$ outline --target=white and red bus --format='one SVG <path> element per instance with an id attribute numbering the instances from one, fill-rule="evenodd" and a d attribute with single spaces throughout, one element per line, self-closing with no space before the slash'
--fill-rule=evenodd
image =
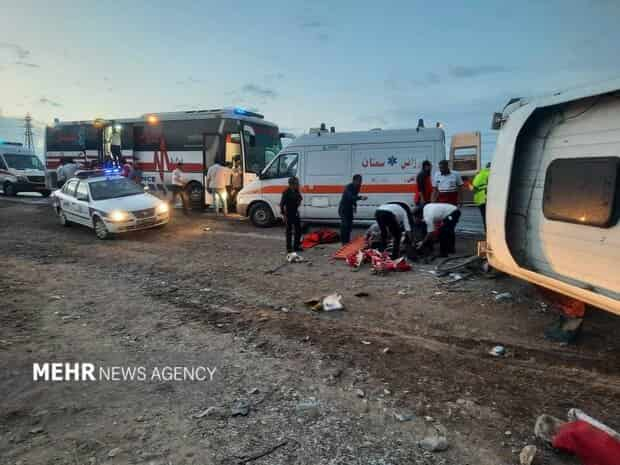
<path id="1" fill-rule="evenodd" d="M 179 162 L 183 162 L 183 169 L 189 181 L 187 188 L 194 206 L 210 203 L 210 196 L 204 193 L 204 179 L 207 169 L 217 160 L 220 164 L 231 163 L 238 157 L 241 162 L 244 184 L 250 183 L 277 154 L 281 148 L 281 137 L 291 137 L 280 133 L 277 125 L 264 120 L 263 115 L 238 108 L 203 110 L 146 114 L 137 118 L 63 122 L 57 121 L 46 129 L 46 141 L 45 158 L 50 175 L 50 184 L 55 187 L 56 179 L 55 173 L 62 160 L 68 158 L 84 165 L 102 164 L 111 155 L 112 133 L 120 131 L 122 160 L 134 163 L 142 170 L 145 183 L 156 190 L 171 184 L 171 173 Z"/>

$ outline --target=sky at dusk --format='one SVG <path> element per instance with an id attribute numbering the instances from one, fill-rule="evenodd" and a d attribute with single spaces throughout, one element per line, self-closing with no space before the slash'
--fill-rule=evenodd
<path id="1" fill-rule="evenodd" d="M 239 105 L 257 109 L 284 130 L 300 134 L 324 121 L 340 130 L 414 127 L 421 116 L 428 126 L 442 120 L 447 133 L 478 130 L 483 134 L 485 158 L 489 158 L 495 136 L 490 129 L 491 113 L 500 110 L 510 97 L 536 95 L 620 76 L 619 44 L 620 40 L 620 0 L 486 1 L 315 1 L 311 2 L 281 1 L 120 1 L 116 2 L 0 0 L 3 21 L 0 30 L 0 113 L 0 137 L 13 137 L 9 118 L 30 112 L 41 126 L 56 117 L 65 120 L 137 116 L 149 112 L 214 108 Z"/>

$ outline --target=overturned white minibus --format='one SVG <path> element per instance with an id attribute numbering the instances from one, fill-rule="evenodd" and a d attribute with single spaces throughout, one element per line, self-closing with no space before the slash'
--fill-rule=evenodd
<path id="1" fill-rule="evenodd" d="M 494 114 L 493 129 L 500 129 L 488 189 L 487 220 L 487 255 L 491 265 L 498 269 L 541 286 L 614 313 L 620 314 L 620 203 L 620 79 L 585 88 L 558 93 L 535 99 L 512 99 L 502 113 Z"/>

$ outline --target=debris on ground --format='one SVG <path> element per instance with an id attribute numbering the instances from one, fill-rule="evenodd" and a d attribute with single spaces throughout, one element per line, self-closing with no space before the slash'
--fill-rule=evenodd
<path id="1" fill-rule="evenodd" d="M 549 415 L 542 415 L 538 417 L 535 426 L 535 436 L 554 448 L 577 456 L 584 465 L 616 465 L 620 463 L 620 434 L 606 425 L 577 409 L 570 409 L 568 416 L 570 421 L 566 422 Z"/>
<path id="2" fill-rule="evenodd" d="M 119 448 L 114 448 L 109 451 L 107 455 L 110 458 L 112 458 L 119 454 L 121 451 L 121 449 Z"/>
<path id="3" fill-rule="evenodd" d="M 499 293 L 495 295 L 495 301 L 498 302 L 504 301 L 508 301 L 513 299 L 513 297 L 512 293 L 508 292 L 502 292 L 504 293 Z"/>
<path id="4" fill-rule="evenodd" d="M 220 407 L 212 406 L 198 413 L 192 415 L 192 418 L 199 419 L 206 417 L 224 417 L 228 416 L 228 412 L 224 409 Z"/>
<path id="5" fill-rule="evenodd" d="M 314 311 L 318 312 L 323 311 L 327 312 L 340 310 L 344 310 L 344 305 L 342 301 L 342 295 L 337 293 L 333 293 L 321 298 L 312 298 L 305 301 L 304 304 L 310 307 Z"/>
<path id="6" fill-rule="evenodd" d="M 574 421 L 581 420 L 587 422 L 596 428 L 608 434 L 613 437 L 620 442 L 620 433 L 616 431 L 599 421 L 588 415 L 581 410 L 576 408 L 573 408 L 569 410 L 567 417 L 569 421 Z"/>
<path id="7" fill-rule="evenodd" d="M 432 452 L 436 452 L 448 450 L 449 444 L 447 440 L 444 436 L 430 436 L 425 438 L 418 442 L 419 447 L 427 451 Z"/>
<path id="8" fill-rule="evenodd" d="M 371 342 L 366 340 L 362 340 L 361 343 L 364 345 L 369 345 L 373 344 Z"/>
<path id="9" fill-rule="evenodd" d="M 390 348 L 388 347 L 386 347 L 382 349 L 382 353 L 385 354 L 387 354 L 391 352 Z"/>
<path id="10" fill-rule="evenodd" d="M 521 451 L 519 457 L 520 465 L 533 465 L 536 457 L 537 451 L 537 447 L 533 445 L 526 445 Z"/>
<path id="11" fill-rule="evenodd" d="M 331 311 L 340 310 L 344 309 L 344 306 L 342 302 L 342 295 L 335 293 L 327 296 L 323 298 L 322 303 L 322 310 L 327 312 Z"/>
<path id="12" fill-rule="evenodd" d="M 416 416 L 412 413 L 408 412 L 395 412 L 394 415 L 396 419 L 400 422 L 405 422 L 412 421 L 415 417 Z"/>
<path id="13" fill-rule="evenodd" d="M 495 357 L 502 357 L 506 355 L 506 350 L 504 346 L 498 345 L 492 348 L 489 352 L 489 354 Z"/>
<path id="14" fill-rule="evenodd" d="M 620 442 L 610 435 L 585 421 L 579 420 L 564 424 L 553 438 L 552 446 L 557 449 L 574 455 L 579 458 L 583 465 L 618 465 L 620 462 Z"/>
<path id="15" fill-rule="evenodd" d="M 286 257 L 288 263 L 299 263 L 304 261 L 304 259 L 302 256 L 295 252 L 290 252 L 292 253 L 288 253 Z"/>
<path id="16" fill-rule="evenodd" d="M 397 295 L 401 296 L 405 296 L 407 295 L 407 291 L 403 289 L 397 292 Z"/>
<path id="17" fill-rule="evenodd" d="M 358 269 L 365 263 L 371 263 L 371 270 L 376 273 L 385 273 L 393 271 L 400 271 L 398 272 L 410 271 L 412 268 L 404 256 L 393 260 L 387 252 L 381 252 L 375 249 L 362 249 L 350 255 L 346 258 L 347 264 L 354 269 Z"/>
<path id="18" fill-rule="evenodd" d="M 356 389 L 356 396 L 360 398 L 364 398 L 365 396 L 365 392 L 361 389 Z"/>
<path id="19" fill-rule="evenodd" d="M 250 404 L 244 401 L 239 401 L 232 407 L 231 412 L 231 416 L 235 417 L 238 416 L 246 416 L 249 414 L 250 410 Z"/>
<path id="20" fill-rule="evenodd" d="M 245 464 L 257 460 L 270 454 L 282 447 L 288 444 L 289 440 L 284 440 L 273 446 L 259 452 L 252 454 L 237 457 L 238 461 L 237 463 L 240 465 Z"/>
<path id="21" fill-rule="evenodd" d="M 560 428 L 565 422 L 557 418 L 547 414 L 543 414 L 537 418 L 535 425 L 534 432 L 535 436 L 542 441 L 548 444 L 552 444 L 554 436 Z"/>

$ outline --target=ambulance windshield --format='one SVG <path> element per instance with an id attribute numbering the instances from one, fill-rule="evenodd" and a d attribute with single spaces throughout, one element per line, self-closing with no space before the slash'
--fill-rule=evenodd
<path id="1" fill-rule="evenodd" d="M 253 173 L 259 174 L 270 161 L 274 159 L 282 147 L 277 126 L 271 126 L 245 123 L 245 127 L 249 127 L 252 129 L 244 131 L 244 137 L 246 150 L 245 171 Z M 250 134 L 253 130 L 254 134 Z"/>

